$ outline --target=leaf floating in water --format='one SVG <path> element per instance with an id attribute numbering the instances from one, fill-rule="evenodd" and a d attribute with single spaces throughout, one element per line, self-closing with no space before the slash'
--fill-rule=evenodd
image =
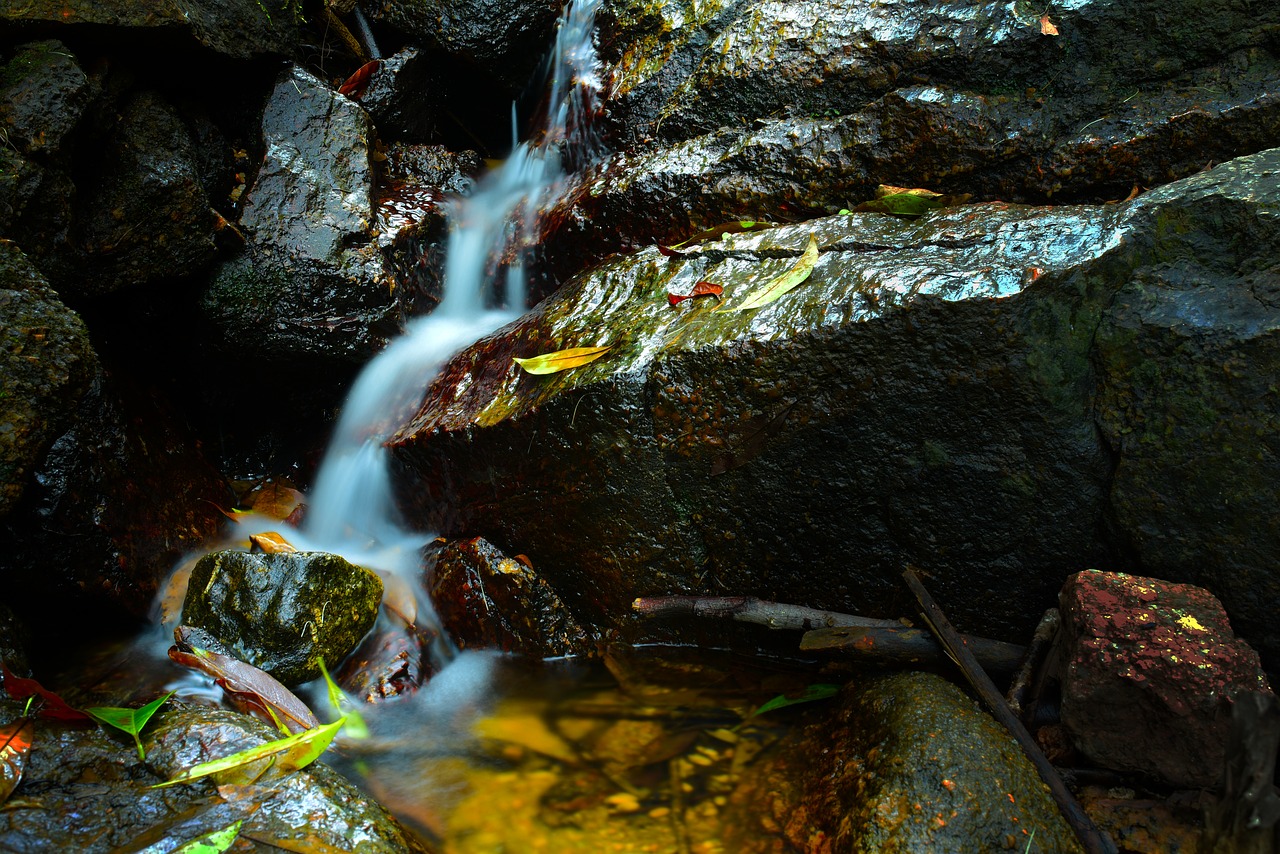
<path id="1" fill-rule="evenodd" d="M 607 346 L 572 348 L 525 358 L 513 357 L 513 361 L 519 365 L 525 372 L 537 375 L 547 375 L 578 367 L 594 361 L 611 349 L 612 345 Z"/>
<path id="2" fill-rule="evenodd" d="M 131 735 L 136 743 L 140 761 L 145 761 L 145 754 L 139 735 L 150 719 L 158 710 L 175 692 L 171 692 L 138 709 L 114 707 L 92 707 L 84 710 L 100 723 L 119 729 Z"/>
<path id="3" fill-rule="evenodd" d="M 261 534 L 250 535 L 251 551 L 255 548 L 266 554 L 287 553 L 296 553 L 297 549 L 288 542 L 283 536 L 276 532 L 265 532 Z"/>
<path id="4" fill-rule="evenodd" d="M 375 59 L 363 65 L 342 83 L 338 90 L 340 94 L 346 95 L 358 100 L 363 95 L 369 84 L 373 73 L 381 64 L 380 60 Z"/>
<path id="5" fill-rule="evenodd" d="M 794 266 L 786 272 L 750 294 L 746 301 L 730 310 L 737 311 L 756 309 L 775 301 L 805 281 L 811 273 L 818 259 L 818 246 L 816 236 L 811 232 L 806 250 Z"/>
<path id="6" fill-rule="evenodd" d="M 0 805 L 4 804 L 21 779 L 32 743 L 34 730 L 33 722 L 25 717 L 19 719 L 0 727 Z"/>
<path id="7" fill-rule="evenodd" d="M 677 256 L 685 254 L 680 247 L 688 247 L 709 240 L 720 238 L 727 234 L 742 233 L 763 230 L 777 227 L 776 223 L 750 220 L 740 220 L 722 224 L 698 233 L 687 239 L 678 243 L 667 246 L 658 245 L 658 249 L 661 254 L 668 256 Z"/>
<path id="8" fill-rule="evenodd" d="M 828 698 L 836 695 L 840 689 L 839 685 L 823 683 L 808 685 L 801 693 L 795 696 L 780 695 L 765 703 L 752 712 L 748 717 L 754 717 L 772 711 L 794 705 Z"/>
<path id="9" fill-rule="evenodd" d="M 1060 34 L 1058 29 L 1050 19 L 1049 15 L 1046 13 L 1040 17 L 1040 32 L 1045 35 L 1056 36 Z"/>
<path id="10" fill-rule="evenodd" d="M 713 296 L 718 299 L 724 291 L 723 286 L 707 281 L 699 281 L 695 285 L 692 291 L 688 294 L 682 294 L 668 293 L 668 301 L 671 306 L 675 306 L 686 300 L 704 296 Z"/>

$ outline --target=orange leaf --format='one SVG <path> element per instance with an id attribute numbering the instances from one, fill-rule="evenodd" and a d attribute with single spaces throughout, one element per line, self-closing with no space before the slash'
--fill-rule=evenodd
<path id="1" fill-rule="evenodd" d="M 27 718 L 20 718 L 0 728 L 0 805 L 6 801 L 21 779 L 32 743 L 34 731 L 33 722 Z"/>
<path id="2" fill-rule="evenodd" d="M 342 83 L 338 90 L 339 93 L 358 99 L 363 95 L 369 84 L 372 74 L 380 65 L 380 60 L 375 59 L 363 65 Z"/>
<path id="3" fill-rule="evenodd" d="M 1040 17 L 1040 30 L 1042 34 L 1052 36 L 1059 36 L 1059 29 L 1051 22 L 1049 15 L 1046 13 Z"/>
<path id="4" fill-rule="evenodd" d="M 288 542 L 283 536 L 276 532 L 265 532 L 261 534 L 248 536 L 252 547 L 256 547 L 266 554 L 287 553 L 296 553 L 297 549 Z"/>
<path id="5" fill-rule="evenodd" d="M 704 280 L 696 283 L 691 293 L 683 295 L 668 293 L 668 300 L 670 305 L 674 306 L 687 299 L 691 299 L 704 296 L 713 296 L 718 299 L 723 292 L 723 286 Z"/>
<path id="6" fill-rule="evenodd" d="M 304 500 L 305 496 L 298 490 L 272 480 L 252 490 L 244 499 L 244 506 L 254 512 L 275 520 L 283 520 L 290 516 Z"/>

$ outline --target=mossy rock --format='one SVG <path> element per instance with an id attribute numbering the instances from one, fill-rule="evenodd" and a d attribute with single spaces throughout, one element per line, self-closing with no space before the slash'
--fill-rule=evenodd
<path id="1" fill-rule="evenodd" d="M 317 552 L 282 554 L 254 554 L 224 550 L 203 557 L 193 569 L 183 610 L 184 623 L 205 629 L 227 645 L 238 657 L 268 672 L 288 686 L 320 677 L 320 658 L 332 667 L 351 652 L 375 622 L 384 588 L 377 574 L 352 564 L 337 555 Z"/>

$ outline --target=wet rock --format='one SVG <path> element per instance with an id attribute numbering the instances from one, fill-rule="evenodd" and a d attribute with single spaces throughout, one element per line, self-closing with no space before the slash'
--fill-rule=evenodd
<path id="1" fill-rule="evenodd" d="M 388 0 L 371 8 L 374 18 L 406 33 L 418 44 L 438 48 L 472 63 L 503 85 L 511 95 L 518 95 L 529 82 L 540 60 L 547 51 L 561 4 L 541 0 L 476 0 L 462 5 L 441 0 Z"/>
<path id="2" fill-rule="evenodd" d="M 61 152 L 68 137 L 77 126 L 94 93 L 94 86 L 69 49 L 59 41 L 47 40 L 20 46 L 12 57 L 0 70 L 0 125 L 9 144 L 25 155 L 40 154 L 55 156 Z"/>
<path id="3" fill-rule="evenodd" d="M 435 189 L 439 193 L 455 195 L 468 195 L 473 190 L 484 165 L 478 154 L 473 151 L 454 152 L 442 146 L 420 144 L 394 143 L 388 150 L 387 170 L 390 179 Z"/>
<path id="4" fill-rule="evenodd" d="M 273 728 L 230 711 L 180 705 L 171 700 L 144 732 L 146 762 L 141 762 L 130 739 L 107 734 L 101 729 L 40 724 L 24 778 L 13 797 L 18 802 L 39 802 L 40 809 L 10 809 L 0 812 L 0 845 L 15 851 L 58 850 L 97 854 L 127 848 L 134 851 L 151 844 L 177 845 L 241 820 L 240 841 L 252 850 L 273 850 L 290 844 L 346 850 L 355 845 L 372 852 L 423 851 L 384 810 L 336 773 L 319 763 L 285 777 L 217 791 L 211 781 L 159 789 L 152 786 L 195 764 L 278 738 Z"/>
<path id="5" fill-rule="evenodd" d="M 1143 773 L 1178 788 L 1210 788 L 1219 782 L 1235 697 L 1243 693 L 1271 692 L 1255 651 L 1235 636 L 1220 602 L 1202 588 L 1147 578 L 1089 570 L 1070 577 L 1062 592 L 1062 717 L 1077 747 L 1096 764 L 1122 771 Z"/>
<path id="6" fill-rule="evenodd" d="M 530 565 L 508 557 L 482 537 L 446 545 L 435 566 L 431 583 L 431 596 L 442 625 L 459 648 L 493 648 L 539 657 L 548 657 L 587 653 L 594 650 L 594 641 L 581 627 L 552 587 Z"/>
<path id="7" fill-rule="evenodd" d="M 106 3 L 95 0 L 33 0 L 0 7 L 0 22 L 81 29 L 88 25 L 138 31 L 181 31 L 206 48 L 236 59 L 248 59 L 265 54 L 290 54 L 296 44 L 300 7 L 294 0 L 135 0 Z"/>
<path id="8" fill-rule="evenodd" d="M 1091 0 L 1053 14 L 1060 37 L 1042 35 L 1038 15 L 1009 4 L 987 3 L 963 7 L 923 0 L 870 6 L 853 0 L 835 3 L 815 18 L 770 0 L 735 3 L 642 3 L 620 0 L 603 11 L 601 49 L 612 85 L 604 120 L 618 152 L 574 204 L 569 229 L 548 248 L 562 277 L 614 252 L 657 241 L 669 242 L 717 223 L 741 218 L 791 221 L 855 206 L 881 183 L 973 194 L 980 200 L 1100 202 L 1193 174 L 1207 165 L 1280 145 L 1280 65 L 1270 33 L 1280 21 L 1280 10 L 1256 14 L 1227 0 L 1212 3 Z M 1168 20 L 1159 31 L 1133 32 L 1131 20 Z M 1204 16 L 1205 31 L 1185 25 Z"/>
<path id="9" fill-rule="evenodd" d="M 27 654 L 30 634 L 26 627 L 7 605 L 0 604 L 0 660 L 9 671 L 19 676 L 25 677 L 31 675 Z"/>
<path id="10" fill-rule="evenodd" d="M 731 799 L 730 848 L 743 852 L 776 850 L 779 841 L 798 850 L 982 852 L 1025 849 L 1034 832 L 1034 844 L 1053 851 L 1078 851 L 1076 841 L 1036 772 L 1011 736 L 954 685 L 931 674 L 904 673 L 857 681 L 840 695 L 839 709 L 830 719 L 805 727 L 773 747 L 768 757 L 758 761 Z"/>
<path id="11" fill-rule="evenodd" d="M 10 512 L 21 499 L 37 466 L 55 439 L 70 426 L 78 406 L 96 379 L 99 364 L 80 316 L 68 309 L 13 242 L 0 241 L 0 517 Z"/>
<path id="12" fill-rule="evenodd" d="M 416 418 L 392 442 L 404 506 L 416 525 L 451 536 L 483 536 L 498 547 L 520 548 L 587 625 L 616 625 L 636 596 L 684 593 L 751 595 L 833 610 L 892 618 L 901 610 L 900 567 L 911 563 L 930 570 L 940 598 L 963 630 L 1009 640 L 1027 635 L 1043 602 L 1060 588 L 1064 567 L 1125 553 L 1130 529 L 1105 529 L 1113 476 L 1127 465 L 1122 447 L 1118 466 L 1099 433 L 1094 404 L 1108 366 L 1094 336 L 1124 283 L 1165 269 L 1193 242 L 1222 289 L 1250 289 L 1230 271 L 1261 271 L 1280 239 L 1271 208 L 1280 150 L 1221 166 L 1129 205 L 1035 208 L 995 204 L 959 207 L 912 221 L 862 213 L 715 241 L 671 260 L 650 249 L 611 262 L 576 280 L 522 319 L 453 359 Z M 812 233 L 821 252 L 810 279 L 778 302 L 754 312 L 719 311 L 706 301 L 667 305 L 667 292 L 686 293 L 701 279 L 724 284 L 727 306 L 794 264 Z M 584 367 L 545 378 L 523 374 L 510 358 L 596 343 L 614 345 L 609 355 Z M 1247 594 L 1224 604 L 1277 603 L 1264 578 L 1277 559 L 1258 560 Z M 1257 533 L 1254 552 L 1280 557 L 1271 514 L 1239 519 Z M 1241 635 L 1280 649 L 1270 624 L 1250 620 Z M 1257 452 L 1246 452 L 1257 477 L 1280 476 Z M 1254 323 L 1267 329 L 1275 310 L 1254 300 Z M 1204 234 L 1240 230 L 1248 240 L 1198 240 Z M 1230 315 L 1205 315 L 1205 325 L 1233 323 Z"/>
<path id="13" fill-rule="evenodd" d="M 394 283 L 382 268 L 379 248 L 371 243 L 373 175 L 369 154 L 372 130 L 367 114 L 355 103 L 296 66 L 282 75 L 265 108 L 262 127 L 268 154 L 248 194 L 241 221 L 250 242 L 243 253 L 221 267 L 202 300 L 203 310 L 216 329 L 224 346 L 238 353 L 280 360 L 322 357 L 332 361 L 364 362 L 400 328 Z"/>
<path id="14" fill-rule="evenodd" d="M 369 112 L 383 137 L 401 140 L 426 140 L 434 137 L 445 113 L 445 94 L 448 90 L 445 72 L 417 48 L 407 48 L 383 60 L 371 78 L 368 87 L 358 99 L 363 107 Z"/>
<path id="15" fill-rule="evenodd" d="M 376 620 L 384 586 L 378 576 L 335 555 L 317 552 L 303 553 L 255 554 L 224 550 L 205 556 L 193 568 L 183 609 L 183 621 L 211 633 L 241 659 L 265 671 L 289 686 L 320 677 L 319 659 L 334 667 L 358 645 Z"/>
<path id="16" fill-rule="evenodd" d="M 56 272 L 71 268 L 76 253 L 72 246 L 71 226 L 76 189 L 69 175 L 60 168 L 42 165 L 23 156 L 8 146 L 0 145 L 0 233 L 19 244 L 28 255 L 43 268 Z M 49 258 L 60 258 L 59 264 L 51 265 Z"/>
<path id="17" fill-rule="evenodd" d="M 213 237 L 217 216 L 212 210 L 202 182 L 193 138 L 181 115 L 159 95 L 144 92 L 127 100 L 104 143 L 102 170 L 94 181 L 80 190 L 84 198 L 78 229 L 84 258 L 82 270 L 75 277 L 58 283 L 64 291 L 78 295 L 98 295 L 125 288 L 202 273 L 215 256 Z"/>

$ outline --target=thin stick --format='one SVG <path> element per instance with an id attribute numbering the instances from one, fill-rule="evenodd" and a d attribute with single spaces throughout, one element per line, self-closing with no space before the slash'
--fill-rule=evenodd
<path id="1" fill-rule="evenodd" d="M 890 627 L 842 627 L 809 631 L 801 639 L 800 650 L 810 652 L 821 651 L 839 652 L 850 658 L 880 663 L 937 663 L 946 657 L 945 651 L 929 632 L 897 625 Z M 966 636 L 964 640 L 984 668 L 1001 673 L 1013 673 L 1027 652 L 1023 646 L 978 637 Z"/>
<path id="2" fill-rule="evenodd" d="M 954 659 L 971 685 L 995 716 L 1015 737 L 1056 800 L 1063 816 L 1089 854 L 1116 854 L 1117 848 L 1110 838 L 1099 831 L 1075 799 L 1056 770 L 1047 760 L 1027 730 L 1008 707 L 1001 695 L 912 569 L 903 572 L 904 579 L 922 606 L 926 621 L 950 656 Z"/>
<path id="3" fill-rule="evenodd" d="M 668 596 L 635 599 L 632 605 L 633 611 L 648 617 L 687 616 L 726 618 L 780 629 L 806 631 L 819 628 L 848 627 L 902 627 L 899 622 L 892 620 L 861 617 L 800 606 L 770 602 L 748 597 L 721 597 Z"/>

